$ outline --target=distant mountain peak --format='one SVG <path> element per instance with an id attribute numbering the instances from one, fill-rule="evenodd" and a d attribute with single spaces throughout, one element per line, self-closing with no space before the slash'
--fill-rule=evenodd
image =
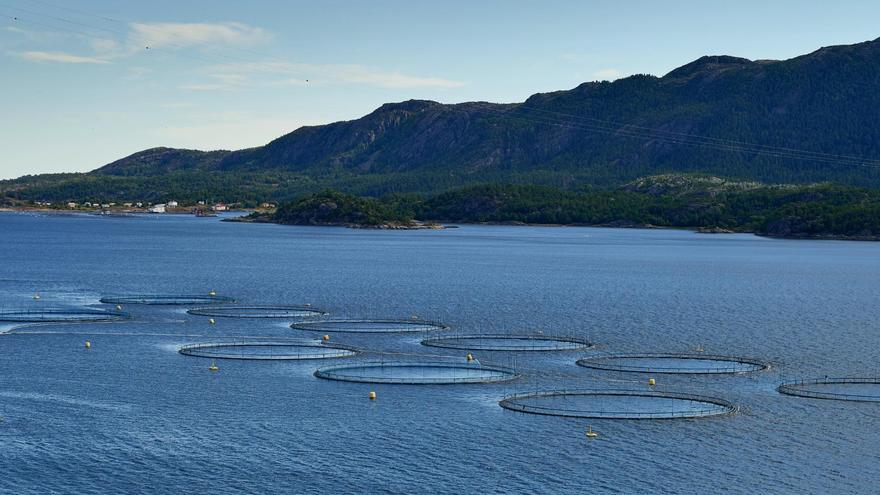
<path id="1" fill-rule="evenodd" d="M 121 159 L 96 171 L 108 175 L 157 175 L 180 171 L 281 171 L 319 178 L 336 177 L 334 187 L 345 189 L 359 181 L 366 190 L 428 190 L 486 181 L 619 185 L 638 177 L 670 172 L 695 172 L 771 182 L 810 182 L 832 180 L 854 184 L 880 184 L 880 133 L 875 112 L 880 106 L 880 92 L 870 90 L 880 84 L 880 39 L 852 45 L 827 47 L 789 60 L 755 60 L 725 55 L 703 56 L 660 77 L 640 73 L 614 81 L 584 83 L 573 89 L 535 94 L 522 103 L 504 104 L 477 102 L 450 104 L 415 99 L 383 105 L 359 119 L 300 128 L 260 147 L 232 152 L 203 152 L 155 148 Z M 378 178 L 384 174 L 396 174 L 410 182 L 394 184 Z"/>
<path id="2" fill-rule="evenodd" d="M 416 112 L 443 105 L 437 101 L 428 100 L 410 99 L 402 102 L 386 103 L 382 105 L 372 113 L 376 114 L 397 111 Z"/>
<path id="3" fill-rule="evenodd" d="M 756 64 L 751 60 L 745 58 L 723 55 L 711 55 L 701 57 L 685 65 L 675 69 L 663 76 L 664 79 L 686 78 L 694 75 L 711 71 L 717 71 L 729 68 L 737 68 Z"/>
<path id="4" fill-rule="evenodd" d="M 222 158 L 231 152 L 223 150 L 205 152 L 197 150 L 162 147 L 154 147 L 133 154 L 115 161 L 96 170 L 92 173 L 110 175 L 160 175 L 177 170 L 196 169 L 201 168 L 205 169 L 215 166 Z"/>

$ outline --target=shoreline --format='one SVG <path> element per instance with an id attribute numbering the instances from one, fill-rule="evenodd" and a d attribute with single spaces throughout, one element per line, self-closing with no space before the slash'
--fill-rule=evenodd
<path id="1" fill-rule="evenodd" d="M 442 230 L 448 228 L 457 228 L 455 227 L 449 227 L 438 222 L 425 222 L 415 221 L 411 224 L 404 224 L 397 222 L 388 222 L 374 225 L 350 223 L 341 222 L 337 223 L 327 223 L 321 222 L 296 224 L 276 222 L 268 220 L 264 217 L 259 217 L 253 218 L 247 215 L 243 216 L 230 217 L 221 219 L 221 222 L 261 224 L 269 224 L 293 226 L 339 227 L 355 229 L 376 230 Z"/>
<path id="2" fill-rule="evenodd" d="M 196 216 L 191 209 L 184 208 L 180 208 L 162 213 L 155 213 L 140 209 L 62 209 L 46 208 L 24 207 L 0 207 L 0 212 L 25 213 L 38 213 L 56 215 L 94 215 L 98 216 L 105 215 L 147 215 L 151 216 L 174 215 L 185 215 Z M 258 210 L 250 209 L 230 209 L 219 213 L 250 213 Z M 216 217 L 220 214 L 215 213 L 212 215 L 204 215 L 205 218 Z"/>
<path id="3" fill-rule="evenodd" d="M 489 222 L 421 222 L 417 221 L 416 225 L 407 226 L 390 223 L 374 225 L 339 223 L 291 224 L 270 221 L 262 219 L 247 219 L 245 215 L 218 219 L 222 222 L 297 226 L 334 227 L 368 230 L 441 230 L 458 228 L 459 225 L 517 226 L 536 227 L 578 227 L 624 229 L 665 230 L 680 230 L 709 235 L 748 234 L 769 239 L 794 240 L 880 242 L 880 236 L 867 236 L 835 234 L 794 234 L 782 235 L 749 231 L 734 231 L 726 229 L 709 227 L 695 227 L 661 226 L 650 224 L 639 224 L 622 221 L 599 224 L 550 224 L 513 221 Z M 93 210 L 73 211 L 45 208 L 0 207 L 0 213 L 35 213 L 59 215 L 89 215 L 102 216 L 101 210 Z M 190 211 L 172 211 L 164 213 L 151 213 L 143 211 L 115 210 L 105 214 L 109 216 L 136 215 L 152 216 L 173 215 L 187 215 L 196 216 Z M 250 213 L 257 210 L 245 209 L 229 210 L 224 213 Z M 203 218 L 218 218 L 217 214 Z"/>
<path id="4" fill-rule="evenodd" d="M 445 222 L 433 221 L 421 223 L 421 226 L 408 227 L 400 226 L 396 227 L 383 225 L 375 226 L 340 223 L 336 224 L 323 223 L 309 224 L 292 224 L 276 222 L 263 219 L 247 219 L 243 217 L 224 218 L 223 222 L 282 225 L 291 226 L 337 227 L 357 229 L 376 230 L 441 230 L 458 228 L 459 225 L 465 225 L 543 227 L 551 228 L 566 227 L 579 227 L 620 229 L 671 230 L 688 231 L 709 236 L 739 234 L 744 234 L 771 239 L 790 240 L 814 240 L 876 242 L 880 241 L 880 236 L 859 236 L 824 234 L 816 235 L 780 235 L 768 234 L 751 231 L 737 231 L 714 227 L 695 227 L 661 226 L 650 224 L 642 224 L 623 222 L 615 222 L 599 224 L 585 224 L 581 223 L 567 224 L 553 224 L 531 223 L 515 221 L 493 222 Z"/>

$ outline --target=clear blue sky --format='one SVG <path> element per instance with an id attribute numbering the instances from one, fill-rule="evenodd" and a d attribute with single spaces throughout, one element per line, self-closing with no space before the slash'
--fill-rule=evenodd
<path id="1" fill-rule="evenodd" d="M 616 1 L 326 1 L 154 0 L 147 2 L 96 0 L 0 0 L 0 179 L 42 172 L 86 171 L 147 147 L 166 146 L 206 149 L 234 149 L 259 145 L 300 126 L 357 118 L 385 102 L 419 98 L 450 102 L 476 100 L 517 102 L 534 93 L 571 88 L 584 81 L 616 78 L 635 73 L 663 74 L 704 54 L 727 54 L 752 58 L 789 58 L 827 45 L 855 43 L 880 37 L 880 1 Z"/>

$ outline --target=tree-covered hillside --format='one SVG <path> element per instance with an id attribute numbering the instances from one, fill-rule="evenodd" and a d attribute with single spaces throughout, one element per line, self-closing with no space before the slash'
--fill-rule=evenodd
<path id="1" fill-rule="evenodd" d="M 614 190 L 588 189 L 573 191 L 544 186 L 518 185 L 483 185 L 452 191 L 429 197 L 414 195 L 390 195 L 380 198 L 359 198 L 331 191 L 326 191 L 280 207 L 274 215 L 262 215 L 262 220 L 291 224 L 324 224 L 364 226 L 409 222 L 414 218 L 424 221 L 459 223 L 514 223 L 692 228 L 713 232 L 733 231 L 785 237 L 880 239 L 880 191 L 823 184 L 772 186 L 751 182 L 732 181 L 710 176 L 664 175 L 644 178 Z"/>

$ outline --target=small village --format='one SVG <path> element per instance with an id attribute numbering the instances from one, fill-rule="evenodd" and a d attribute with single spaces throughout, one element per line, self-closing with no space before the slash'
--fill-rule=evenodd
<path id="1" fill-rule="evenodd" d="M 59 211 L 86 211 L 101 214 L 124 213 L 175 214 L 194 214 L 198 216 L 215 216 L 220 212 L 252 210 L 255 208 L 247 208 L 242 204 L 238 203 L 212 202 L 201 200 L 194 203 L 181 202 L 171 200 L 163 203 L 141 202 L 122 202 L 124 203 L 94 201 L 55 203 L 48 201 L 35 201 L 30 205 L 21 205 L 22 209 L 50 210 Z M 277 206 L 273 203 L 263 202 L 256 210 L 273 210 Z"/>

